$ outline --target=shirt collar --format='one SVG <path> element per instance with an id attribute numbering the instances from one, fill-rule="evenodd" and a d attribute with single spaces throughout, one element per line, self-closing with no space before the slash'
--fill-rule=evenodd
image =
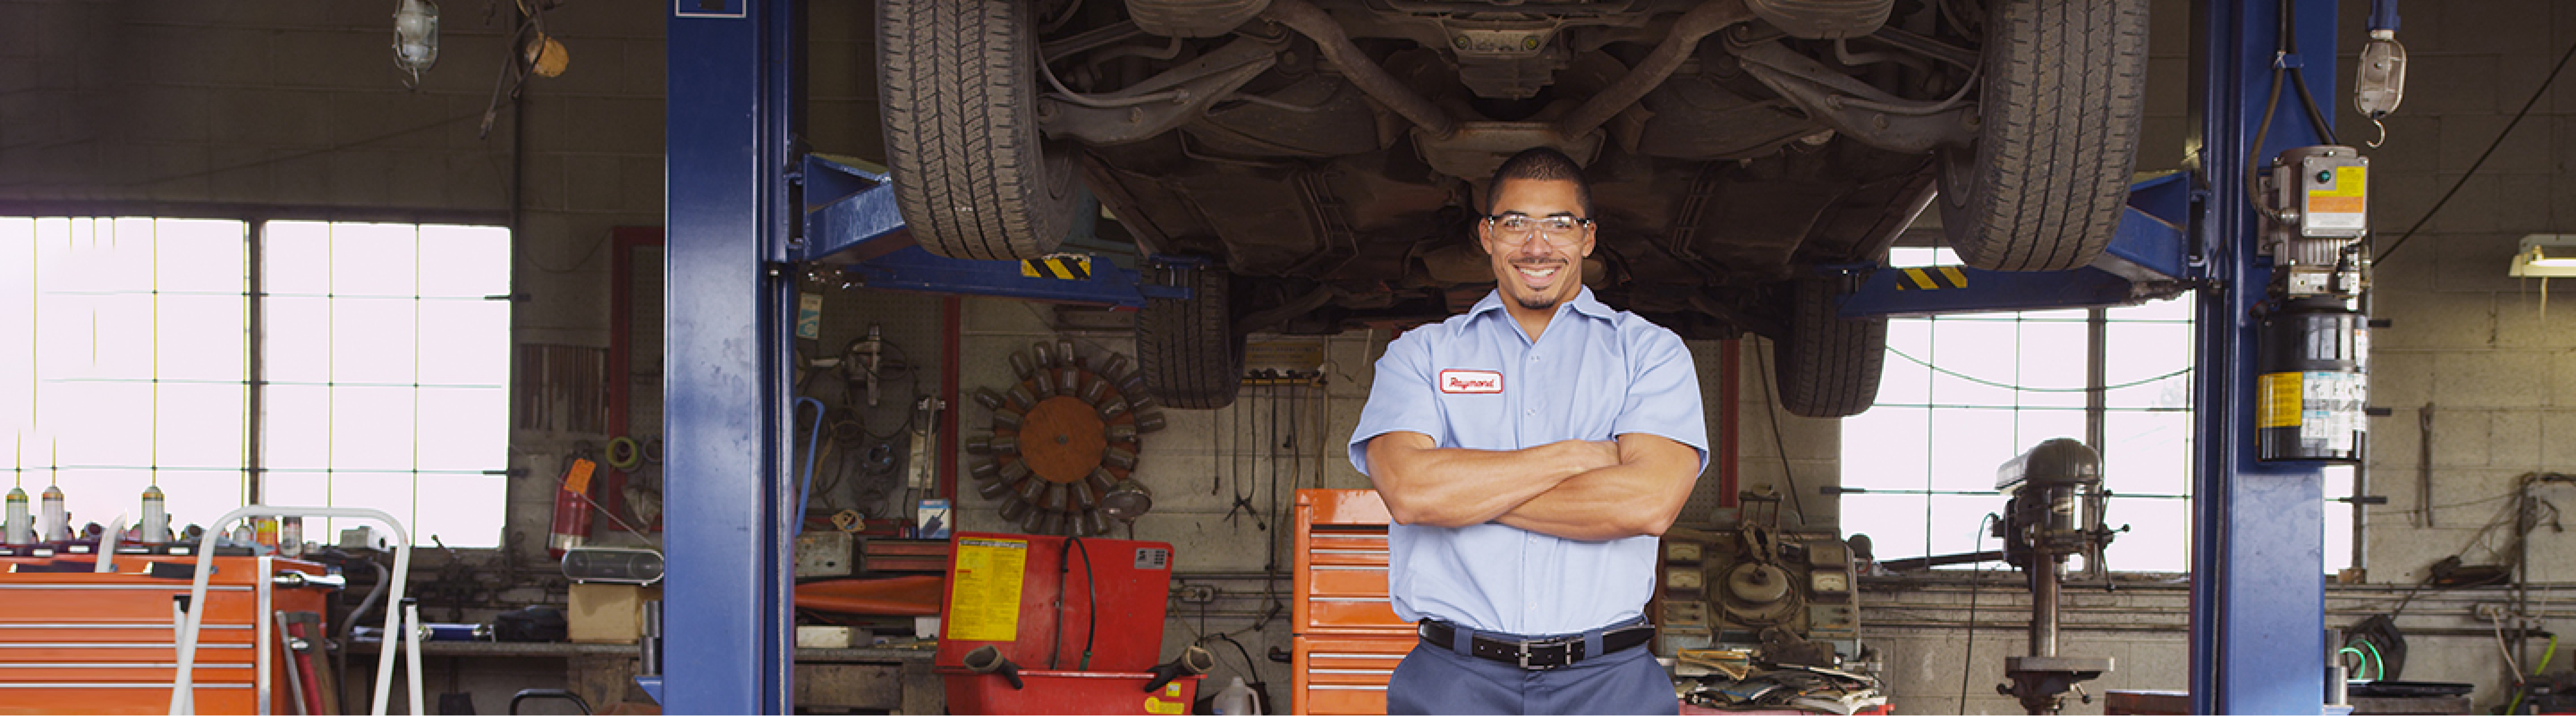
<path id="1" fill-rule="evenodd" d="M 1581 286 L 1576 297 L 1560 305 L 1595 318 L 1608 319 L 1615 318 L 1616 311 L 1598 300 L 1588 286 Z M 1468 311 L 1469 315 L 1483 314 L 1489 311 L 1503 312 L 1505 307 L 1499 288 L 1491 291 Z"/>

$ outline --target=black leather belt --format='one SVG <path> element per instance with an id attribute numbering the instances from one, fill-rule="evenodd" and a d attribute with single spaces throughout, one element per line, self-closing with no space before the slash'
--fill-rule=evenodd
<path id="1" fill-rule="evenodd" d="M 1606 629 L 1599 632 L 1602 654 L 1585 654 L 1585 635 L 1576 635 L 1543 640 L 1515 641 L 1490 638 L 1479 634 L 1470 636 L 1470 649 L 1464 655 L 1500 662 L 1530 670 L 1552 669 L 1574 664 L 1586 658 L 1614 653 L 1641 645 L 1651 640 L 1656 630 L 1651 624 L 1641 622 L 1633 625 Z M 1453 649 L 1458 628 L 1443 621 L 1425 620 L 1418 625 L 1417 633 L 1425 644 L 1442 649 Z"/>

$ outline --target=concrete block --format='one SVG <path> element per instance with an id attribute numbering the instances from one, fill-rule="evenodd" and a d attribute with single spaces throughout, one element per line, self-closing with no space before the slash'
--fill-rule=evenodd
<path id="1" fill-rule="evenodd" d="M 879 107 L 875 99 L 819 98 L 808 101 L 808 132 L 815 146 L 828 147 L 831 152 L 877 159 L 884 157 Z"/>
<path id="2" fill-rule="evenodd" d="M 2409 78 L 2443 78 L 2437 82 L 2409 82 L 2409 104 L 2420 103 L 2414 106 L 2442 108 L 2446 120 L 2453 113 L 2492 113 L 2498 97 L 2495 77 L 2497 57 L 2491 54 L 2439 54 L 2410 52 Z M 2406 36 L 2418 36 L 2411 13 L 2404 26 Z"/>
<path id="3" fill-rule="evenodd" d="M 810 99 L 873 99 L 879 96 L 876 84 L 875 45 L 871 43 L 818 40 L 808 45 L 808 90 Z"/>
<path id="4" fill-rule="evenodd" d="M 2560 466 L 2576 464 L 2576 441 L 2566 440 L 2565 436 L 2576 435 L 2576 414 L 2562 410 L 2545 410 L 2537 413 L 2540 421 L 2540 463 L 2544 466 Z"/>
<path id="5" fill-rule="evenodd" d="M 648 154 L 659 154 L 664 148 L 663 123 L 663 101 L 659 98 L 606 98 L 576 97 L 560 100 L 566 106 L 571 123 L 566 129 L 563 148 L 567 151 Z"/>
<path id="6" fill-rule="evenodd" d="M 665 162 L 660 156 L 620 156 L 618 164 L 620 201 L 619 206 L 623 211 L 658 214 L 664 210 L 667 193 L 666 188 Z"/>
<path id="7" fill-rule="evenodd" d="M 1024 339 L 1017 348 L 1025 348 L 1027 342 L 1053 332 L 1049 317 L 1037 310 L 1037 304 L 1012 299 L 969 297 L 962 302 L 965 312 L 962 321 L 962 331 L 969 336 L 1010 336 Z M 1134 353 L 1126 350 L 1132 360 Z"/>
<path id="8" fill-rule="evenodd" d="M 137 88 L 133 102 L 127 106 L 137 113 L 131 120 L 132 134 L 127 136 L 127 141 L 182 143 L 202 143 L 208 141 L 207 120 L 210 91 L 204 88 L 161 85 Z"/>
<path id="9" fill-rule="evenodd" d="M 2449 188 L 2429 171 L 2404 170 L 2391 172 L 2376 172 L 2371 178 L 2371 219 L 2384 232 L 2382 247 L 2413 228 L 2420 234 L 2407 242 L 2430 241 L 2431 237 L 2419 235 L 2432 229 L 2432 223 L 2425 218 L 2439 194 Z M 2407 256 L 2423 247 L 2413 246 L 2405 249 Z M 2415 229 L 2420 221 L 2423 229 Z"/>
<path id="10" fill-rule="evenodd" d="M 2509 499 L 2499 499 L 2514 493 L 2523 470 L 2496 468 L 2445 468 L 2437 465 L 2433 478 L 2433 506 L 2437 523 L 2443 533 L 2458 529 L 2457 536 L 2435 535 L 2425 538 L 2441 551 L 2420 562 L 2401 562 L 2397 564 L 2428 564 L 2433 560 L 2453 553 L 2475 536 L 2478 529 L 2500 514 L 2510 514 Z M 2476 553 L 2463 558 L 2477 564 Z"/>
<path id="11" fill-rule="evenodd" d="M 2498 176 L 2498 200 L 2496 208 L 2496 230 L 2517 240 L 2524 233 L 2551 232 L 2564 225 L 2555 221 L 2559 210 L 2555 205 L 2555 170 L 2535 173 L 2502 174 Z"/>
<path id="12" fill-rule="evenodd" d="M 2495 323 L 2490 307 L 2492 300 L 2490 295 L 2466 293 L 2400 292 L 2391 290 L 2378 293 L 2373 310 L 2376 316 L 2391 321 L 2390 327 L 2372 330 L 2373 349 L 2456 349 L 2487 346 L 2494 339 Z M 2415 255 L 2409 261 L 2423 262 L 2425 255 Z"/>
<path id="13" fill-rule="evenodd" d="M 2171 171 L 2180 169 L 2187 158 L 2182 148 L 2194 128 L 2190 121 L 2180 116 L 2164 116 L 2151 114 L 2142 120 L 2141 132 L 2135 170 L 2141 172 Z"/>
<path id="14" fill-rule="evenodd" d="M 151 178 L 149 183 L 137 188 L 153 199 L 167 201 L 206 201 L 210 192 L 211 182 L 208 171 L 211 167 L 207 148 L 201 145 L 179 144 L 146 145 L 144 175 Z"/>
<path id="15" fill-rule="evenodd" d="M 2498 143 L 2498 138 L 2510 121 L 2510 115 L 2479 114 L 2443 114 L 2439 118 L 2438 163 L 2435 169 L 2446 172 L 2463 172 L 2474 166 L 2480 166 L 2480 176 L 2549 172 L 2555 158 L 2550 149 L 2552 139 L 2548 124 L 2526 120 L 2517 126 Z M 2475 163 L 2483 153 L 2488 158 L 2484 166 Z M 2497 147 L 2492 154 L 2485 154 L 2489 146 Z"/>
<path id="16" fill-rule="evenodd" d="M 2542 19 L 2552 16 L 2553 5 L 2545 0 L 2494 0 L 2489 2 L 2454 4 L 2447 8 L 2446 22 L 2441 28 L 2438 43 L 2455 51 L 2476 48 L 2481 51 L 2509 54 L 2539 55 L 2561 47 L 2551 44 L 2549 24 Z"/>
<path id="17" fill-rule="evenodd" d="M 225 143 L 274 147 L 315 146 L 323 144 L 328 131 L 328 102 L 317 93 L 263 89 L 227 89 L 212 92 L 205 125 L 212 136 Z"/>
<path id="18" fill-rule="evenodd" d="M 2151 52 L 2147 62 L 2145 91 L 2147 114 L 2162 116 L 2182 116 L 2190 104 L 2193 79 L 2192 65 L 2186 53 L 2170 56 L 2158 56 Z"/>
<path id="19" fill-rule="evenodd" d="M 567 154 L 563 158 L 566 209 L 577 211 L 594 211 L 615 210 L 622 205 L 618 184 L 622 174 L 619 167 L 619 158 L 613 155 L 587 154 Z"/>
<path id="20" fill-rule="evenodd" d="M 619 44 L 622 84 L 620 93 L 636 96 L 660 97 L 667 93 L 667 61 L 663 43 L 656 41 L 628 41 Z"/>
<path id="21" fill-rule="evenodd" d="M 2427 253 L 2419 255 L 2414 252 L 2425 250 L 2425 246 L 2410 246 L 2387 262 L 2374 265 L 2371 277 L 2373 292 L 2427 292 L 2435 290 L 2439 264 Z M 2383 229 L 2383 238 L 2402 233 L 2404 226 Z M 2384 238 L 2380 245 L 2384 249 L 2393 238 Z M 2425 235 L 2417 239 L 2429 240 Z M 2384 221 L 2387 214 L 2380 214 Z"/>
<path id="22" fill-rule="evenodd" d="M 283 160 L 269 166 L 274 195 L 267 200 L 281 204 L 319 205 L 328 203 L 333 190 L 329 156 L 317 155 Z"/>
<path id="23" fill-rule="evenodd" d="M 459 207 L 459 191 L 472 191 L 478 187 L 451 185 L 445 182 L 448 155 L 432 151 L 388 152 L 389 162 L 384 171 L 390 198 L 398 206 Z"/>
<path id="24" fill-rule="evenodd" d="M 2497 346 L 2508 348 L 2576 349 L 2576 282 L 2564 281 L 2550 282 L 2562 293 L 2553 296 L 2541 293 L 2543 279 L 2518 279 L 2520 291 L 2496 294 Z"/>
<path id="25" fill-rule="evenodd" d="M 2440 191 L 2450 196 L 2450 201 L 2442 205 L 2437 213 L 2433 214 L 2425 230 L 2457 234 L 2496 232 L 2495 212 L 2501 204 L 2496 197 L 2502 180 L 2495 176 L 2483 174 L 2466 178 L 2464 183 L 2460 171 L 2447 169 L 2435 175 Z M 2450 190 L 2455 183 L 2460 184 L 2460 190 L 2453 194 Z"/>
<path id="26" fill-rule="evenodd" d="M 2440 247 L 2436 280 L 2436 289 L 2445 292 L 2476 292 L 2489 295 L 2519 290 L 2521 281 L 2508 275 L 2511 258 L 2517 251 L 2519 234 L 2480 232 L 2447 235 Z"/>
<path id="27" fill-rule="evenodd" d="M 2552 366 L 2552 354 L 2525 352 L 2444 352 L 2435 356 L 2434 398 L 2445 407 L 2539 407 L 2550 399 L 2548 372 Z"/>
<path id="28" fill-rule="evenodd" d="M 2576 353 L 2559 352 L 2547 355 L 2547 371 L 2546 382 L 2549 405 L 2560 407 L 2576 407 Z"/>
<path id="29" fill-rule="evenodd" d="M 272 167 L 263 163 L 271 152 L 264 147 L 216 144 L 208 147 L 211 162 L 214 167 L 231 167 L 209 177 L 210 200 L 231 203 L 259 203 L 272 201 L 276 193 L 271 181 Z"/>
<path id="30" fill-rule="evenodd" d="M 2433 399 L 2430 393 L 2433 361 L 2431 354 L 2408 350 L 2375 350 L 2370 359 L 2370 401 L 2372 405 L 2405 411 Z"/>
<path id="31" fill-rule="evenodd" d="M 530 153 L 522 157 L 520 203 L 522 208 L 528 210 L 562 211 L 570 208 L 569 189 L 564 157 L 554 153 Z"/>
<path id="32" fill-rule="evenodd" d="M 2490 415 L 2488 429 L 2489 456 L 2488 464 L 2495 467 L 2522 470 L 2546 470 L 2550 464 L 2543 457 L 2542 413 L 2534 411 L 2502 411 Z"/>

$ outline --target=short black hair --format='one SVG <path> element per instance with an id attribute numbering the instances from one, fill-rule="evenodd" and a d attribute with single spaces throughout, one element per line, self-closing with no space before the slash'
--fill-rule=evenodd
<path id="1" fill-rule="evenodd" d="M 1592 218 L 1593 208 L 1589 187 L 1580 164 L 1564 153 L 1551 147 L 1540 146 L 1524 150 L 1507 159 L 1495 170 L 1487 189 L 1487 210 L 1491 211 L 1498 200 L 1501 188 L 1506 180 L 1572 181 L 1577 185 L 1578 200 L 1585 218 Z"/>

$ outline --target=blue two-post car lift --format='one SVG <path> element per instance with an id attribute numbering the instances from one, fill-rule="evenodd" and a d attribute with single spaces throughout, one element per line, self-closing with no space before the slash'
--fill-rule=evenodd
<path id="1" fill-rule="evenodd" d="M 787 713 L 791 708 L 793 487 L 788 477 L 794 261 L 841 260 L 871 285 L 1135 307 L 1148 297 L 1181 297 L 1102 260 L 1084 281 L 1027 277 L 1016 262 L 951 261 L 911 247 L 882 175 L 794 151 L 801 119 L 801 7 L 793 0 L 675 0 L 668 19 L 666 386 L 666 579 L 661 678 L 649 686 L 674 713 Z M 2272 261 L 2255 249 L 2262 226 L 2245 197 L 2246 160 L 2325 141 L 2306 121 L 2275 121 L 2260 148 L 2250 148 L 2275 66 L 2303 66 L 2312 87 L 2333 87 L 2333 51 L 2289 57 L 2248 39 L 2272 37 L 2280 25 L 2276 0 L 2205 0 L 2194 4 L 2196 170 L 2139 185 L 2106 261 L 2061 274 L 1865 269 L 1842 312 L 1854 316 L 2116 305 L 2175 289 L 2199 292 L 2191 661 L 2193 708 L 2200 713 L 2319 713 L 2324 689 L 2322 463 L 2255 460 L 2255 305 L 2263 301 Z M 2333 48 L 2337 4 L 2331 0 L 2278 0 L 2295 3 L 2299 47 Z"/>

